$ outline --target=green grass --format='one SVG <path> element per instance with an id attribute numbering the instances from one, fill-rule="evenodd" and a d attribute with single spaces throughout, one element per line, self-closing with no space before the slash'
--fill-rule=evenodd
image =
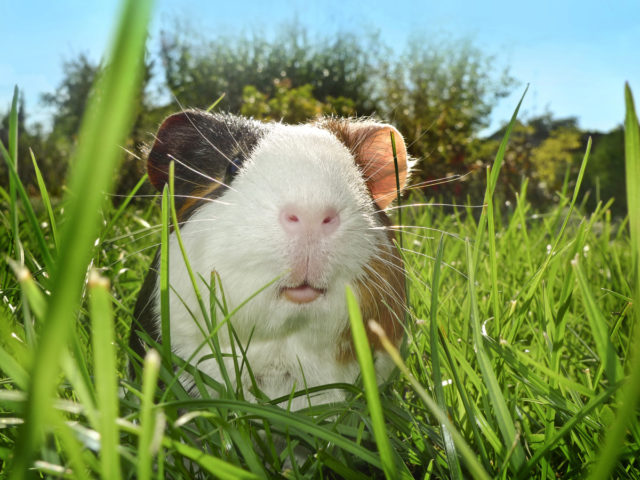
<path id="1" fill-rule="evenodd" d="M 9 191 L 0 190 L 0 244 L 5 255 L 0 262 L 0 478 L 195 478 L 212 474 L 222 478 L 548 478 L 640 478 L 640 431 L 637 420 L 640 379 L 639 303 L 640 137 L 631 92 L 626 90 L 627 189 L 630 218 L 613 220 L 606 204 L 589 213 L 582 211 L 580 189 L 567 186 L 547 212 L 535 212 L 526 201 L 526 181 L 515 205 L 503 205 L 493 192 L 508 143 L 506 137 L 490 172 L 484 208 L 411 207 L 412 196 L 403 200 L 402 235 L 411 302 L 404 358 L 381 338 L 399 368 L 393 379 L 378 388 L 371 379 L 372 365 L 356 305 L 351 302 L 353 331 L 363 372 L 361 384 L 302 388 L 285 398 L 245 401 L 243 392 L 227 379 L 221 384 L 194 369 L 160 345 L 148 356 L 136 378 L 127 379 L 128 338 L 136 295 L 158 243 L 166 240 L 174 214 L 167 192 L 161 204 L 128 198 L 117 208 L 104 198 L 128 125 L 149 11 L 147 2 L 127 2 L 112 50 L 112 61 L 85 120 L 64 199 L 50 199 L 43 179 L 39 175 L 40 198 L 29 198 L 13 167 Z M 215 350 L 217 330 L 225 327 L 233 333 L 233 311 L 228 311 L 217 278 L 210 278 L 219 306 L 201 304 L 209 336 L 202 348 Z M 292 412 L 278 406 L 290 397 L 330 388 L 342 388 L 349 393 L 346 401 Z M 16 166 L 17 125 L 15 101 L 8 144 L 2 147 L 3 161 Z M 172 366 L 191 371 L 202 398 L 192 398 L 181 385 Z M 303 465 L 288 460 L 302 445 L 315 452 Z M 237 370 L 245 367 L 241 345 L 237 345 Z M 166 279 L 168 262 L 162 257 L 160 279 Z M 582 168 L 573 185 L 579 188 L 589 147 Z"/>

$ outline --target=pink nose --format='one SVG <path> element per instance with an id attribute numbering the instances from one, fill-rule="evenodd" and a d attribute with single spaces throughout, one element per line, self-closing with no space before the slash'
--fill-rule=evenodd
<path id="1" fill-rule="evenodd" d="M 340 219 L 339 214 L 336 209 L 332 207 L 316 209 L 294 206 L 290 205 L 283 208 L 280 214 L 280 222 L 284 230 L 289 234 L 294 236 L 307 235 L 315 235 L 328 236 L 335 232 L 340 224 Z"/>

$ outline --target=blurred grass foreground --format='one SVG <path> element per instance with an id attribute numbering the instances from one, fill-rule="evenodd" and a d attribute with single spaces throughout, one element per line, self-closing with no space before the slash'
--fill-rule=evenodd
<path id="1" fill-rule="evenodd" d="M 205 107 L 226 92 L 219 107 L 264 119 L 280 117 L 296 122 L 318 115 L 384 112 L 411 140 L 427 137 L 412 153 L 426 164 L 416 181 L 422 185 L 403 199 L 402 217 L 394 216 L 407 268 L 410 305 L 404 357 L 389 347 L 399 373 L 379 390 L 368 381 L 372 357 L 359 351 L 363 383 L 317 387 L 347 389 L 348 400 L 292 412 L 277 406 L 286 398 L 247 402 L 241 387 L 224 388 L 212 398 L 213 381 L 161 348 L 152 350 L 133 379 L 127 373 L 129 333 L 135 299 L 168 216 L 143 195 L 145 176 L 130 185 L 122 181 L 120 162 L 136 131 L 155 129 L 140 118 L 142 90 L 149 69 L 144 56 L 150 1 L 125 1 L 109 56 L 97 72 L 74 144 L 55 151 L 71 157 L 63 190 L 40 165 L 47 141 L 26 131 L 20 117 L 20 99 L 17 89 L 2 138 L 3 177 L 0 189 L 0 241 L 4 255 L 0 263 L 0 477 L 13 479 L 32 478 L 282 478 L 640 478 L 640 434 L 637 405 L 640 394 L 640 361 L 638 331 L 640 224 L 640 132 L 631 91 L 625 88 L 626 116 L 622 138 L 614 131 L 608 146 L 622 140 L 624 150 L 615 201 L 596 188 L 597 169 L 590 172 L 592 144 L 570 123 L 512 121 L 493 138 L 481 140 L 475 135 L 491 103 L 479 103 L 475 118 L 448 118 L 466 109 L 440 104 L 433 129 L 415 108 L 431 88 L 411 65 L 438 65 L 438 57 L 414 55 L 406 77 L 389 74 L 390 82 L 363 90 L 337 89 L 338 78 L 350 78 L 368 63 L 342 64 L 316 50 L 308 78 L 282 76 L 267 89 L 226 78 L 227 85 L 245 85 L 238 91 L 216 84 L 206 103 L 192 96 L 201 91 L 198 58 L 189 57 L 182 42 L 167 45 L 165 64 L 193 72 L 188 78 L 168 67 L 167 76 L 184 105 Z M 178 380 L 174 366 L 192 369 L 201 398 L 190 396 Z M 430 166 L 439 165 L 447 186 L 435 191 L 424 186 L 439 182 L 427 176 Z M 286 51 L 262 58 L 262 69 L 277 65 L 277 55 L 290 60 Z M 361 324 L 357 304 L 351 303 L 355 341 Z M 295 459 L 297 446 L 315 452 L 301 463 Z M 408 106 L 397 112 L 377 108 L 385 103 Z M 156 123 L 168 106 L 153 109 Z M 526 141 L 545 131 L 534 148 Z M 458 96 L 469 103 L 468 114 L 477 98 Z M 497 96 L 509 81 L 493 90 Z M 472 181 L 462 175 L 475 170 Z"/>

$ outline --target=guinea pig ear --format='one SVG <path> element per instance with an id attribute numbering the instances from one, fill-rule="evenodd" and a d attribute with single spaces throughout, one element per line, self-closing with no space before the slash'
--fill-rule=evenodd
<path id="1" fill-rule="evenodd" d="M 401 134 L 393 126 L 370 121 L 359 121 L 340 119 L 328 119 L 320 124 L 333 132 L 351 151 L 364 176 L 368 188 L 374 201 L 381 209 L 385 209 L 397 198 L 398 192 L 396 180 L 396 173 L 391 136 L 393 135 L 398 166 L 398 176 L 400 191 L 404 189 L 406 185 L 411 164 L 408 157 L 405 143 Z"/>
<path id="2" fill-rule="evenodd" d="M 393 127 L 389 125 L 377 125 L 370 128 L 356 151 L 356 161 L 363 172 L 368 187 L 376 204 L 382 209 L 386 208 L 398 197 L 398 184 L 401 192 L 405 188 L 409 172 L 406 146 L 402 135 Z M 391 137 L 393 134 L 398 170 L 398 182 L 396 180 L 396 171 Z"/>
<path id="3" fill-rule="evenodd" d="M 206 151 L 207 139 L 204 135 L 203 130 L 207 130 L 206 119 L 200 111 L 186 111 L 171 115 L 164 120 L 157 133 L 153 145 L 149 151 L 147 159 L 147 169 L 150 181 L 157 190 L 162 191 L 164 186 L 169 180 L 169 164 L 174 160 L 174 178 L 176 193 L 183 195 L 187 192 L 195 190 L 209 182 L 207 180 L 208 174 L 202 169 L 201 160 L 202 152 Z"/>

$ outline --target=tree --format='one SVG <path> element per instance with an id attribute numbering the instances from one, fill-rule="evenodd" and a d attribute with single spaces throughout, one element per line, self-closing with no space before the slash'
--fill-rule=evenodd
<path id="1" fill-rule="evenodd" d="M 244 103 L 245 86 L 251 86 L 268 98 L 273 99 L 282 94 L 282 86 L 294 90 L 309 87 L 313 97 L 323 103 L 331 103 L 331 99 L 345 98 L 352 100 L 357 115 L 370 114 L 378 107 L 375 93 L 377 77 L 376 66 L 379 48 L 375 38 L 364 39 L 358 35 L 342 33 L 312 42 L 299 24 L 283 29 L 272 41 L 261 34 L 228 38 L 221 37 L 211 40 L 195 37 L 181 28 L 162 33 L 160 55 L 164 67 L 166 84 L 171 94 L 185 107 L 207 107 L 224 93 L 225 97 L 219 105 L 220 109 L 239 113 Z"/>
<path id="2" fill-rule="evenodd" d="M 529 179 L 528 198 L 533 204 L 541 206 L 553 200 L 553 193 L 560 188 L 567 168 L 574 174 L 579 164 L 576 160 L 583 146 L 581 133 L 577 126 L 577 119 L 573 117 L 556 119 L 549 113 L 532 118 L 525 122 L 516 119 L 505 155 L 498 186 L 499 193 L 508 199 L 513 199 L 525 178 Z M 488 155 L 495 152 L 506 131 L 506 125 L 485 140 L 481 149 Z"/>
<path id="3" fill-rule="evenodd" d="M 49 184 L 59 186 L 63 184 L 66 167 L 73 153 L 89 96 L 92 92 L 96 78 L 106 66 L 92 62 L 84 53 L 63 63 L 64 77 L 54 92 L 41 95 L 41 102 L 53 109 L 52 129 L 46 139 L 46 146 L 39 153 L 41 159 L 48 167 L 45 169 Z M 154 107 L 148 99 L 146 88 L 150 81 L 153 64 L 148 58 L 145 62 L 145 72 L 140 94 L 137 98 L 136 117 L 127 143 L 121 146 L 128 154 L 126 160 L 122 163 L 115 182 L 117 194 L 127 194 L 144 172 L 144 162 L 140 162 L 140 147 L 150 138 L 150 132 L 154 131 L 166 111 Z"/>
<path id="4" fill-rule="evenodd" d="M 384 95 L 383 106 L 384 116 L 398 127 L 406 137 L 410 153 L 420 160 L 417 175 L 425 181 L 468 171 L 483 165 L 489 159 L 480 157 L 478 132 L 488 125 L 489 116 L 497 100 L 508 94 L 514 82 L 505 69 L 496 73 L 496 61 L 494 57 L 486 56 L 469 42 L 425 42 L 423 38 L 414 37 L 409 43 L 405 52 L 387 61 L 382 78 Z M 454 189 L 461 193 L 461 183 L 453 183 Z"/>
<path id="5" fill-rule="evenodd" d="M 53 108 L 52 132 L 54 136 L 71 139 L 77 135 L 89 95 L 100 68 L 99 64 L 93 63 L 84 53 L 63 63 L 64 76 L 61 83 L 53 93 L 45 93 L 41 95 L 41 102 L 45 105 Z"/>
<path id="6" fill-rule="evenodd" d="M 580 131 L 574 127 L 560 127 L 551 131 L 548 137 L 543 140 L 532 152 L 532 162 L 535 166 L 538 177 L 543 184 L 543 188 L 552 191 L 557 190 L 561 188 L 562 180 L 567 170 L 574 166 L 574 162 L 576 154 L 582 145 Z"/>
<path id="7" fill-rule="evenodd" d="M 327 103 L 322 103 L 313 96 L 313 90 L 311 85 L 307 84 L 297 88 L 291 88 L 288 81 L 279 81 L 276 91 L 272 99 L 260 92 L 253 86 L 245 86 L 242 97 L 243 103 L 240 109 L 240 113 L 245 116 L 249 116 L 261 120 L 274 120 L 289 123 L 301 123 L 325 115 L 353 116 L 355 112 L 355 105 L 353 100 L 343 97 L 334 98 L 330 96 L 326 97 Z"/>

